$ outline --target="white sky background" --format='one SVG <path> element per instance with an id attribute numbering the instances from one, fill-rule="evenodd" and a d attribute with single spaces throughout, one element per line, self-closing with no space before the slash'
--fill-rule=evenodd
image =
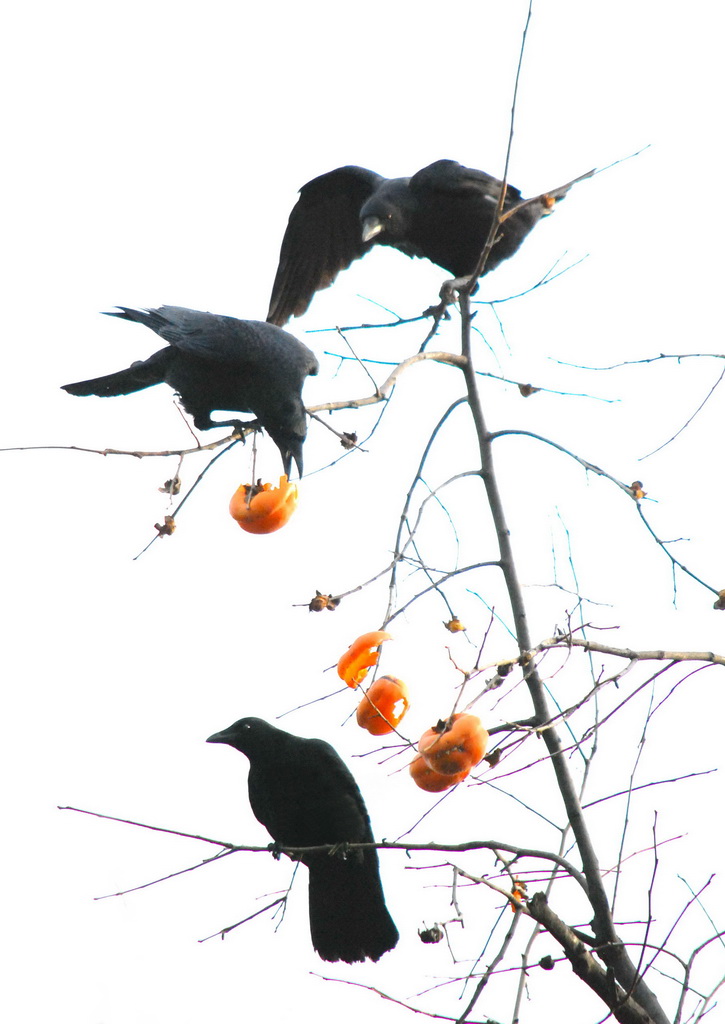
<path id="1" fill-rule="evenodd" d="M 305 882 L 297 883 L 284 925 L 276 934 L 266 917 L 202 946 L 195 941 L 253 912 L 256 897 L 285 886 L 291 869 L 262 855 L 239 856 L 140 893 L 96 903 L 92 899 L 179 870 L 210 852 L 202 845 L 54 809 L 67 804 L 231 841 L 267 842 L 247 806 L 245 758 L 203 739 L 243 715 L 275 716 L 337 688 L 327 669 L 357 634 L 379 626 L 386 604 L 384 584 L 316 617 L 291 606 L 315 592 L 348 590 L 385 565 L 406 490 L 430 428 L 461 389 L 454 371 L 425 364 L 409 373 L 366 451 L 315 475 L 340 453 L 333 435 L 311 424 L 299 511 L 286 529 L 266 539 L 244 535 L 227 515 L 228 498 L 250 474 L 250 446 L 223 458 L 182 512 L 177 533 L 132 562 L 168 508 L 157 488 L 174 472 L 175 461 L 48 451 L 4 453 L 2 507 L 5 821 L 4 995 L 13 1021 L 85 1024 L 276 1020 L 314 1008 L 316 1019 L 399 1021 L 406 1012 L 370 994 L 320 980 L 309 972 L 363 982 L 422 1005 L 416 993 L 469 965 L 451 965 L 446 949 L 419 945 L 417 927 L 451 916 L 445 891 L 398 853 L 382 857 L 386 893 L 402 942 L 376 966 L 323 965 L 308 945 Z M 59 385 L 121 368 L 155 350 L 151 332 L 97 315 L 106 308 L 171 303 L 263 320 L 288 212 L 302 183 L 342 163 L 360 163 L 388 176 L 405 175 L 444 155 L 498 174 L 503 168 L 512 88 L 526 4 L 369 3 L 359 8 L 313 1 L 293 8 L 225 3 L 25 4 L 3 28 L 5 319 L 2 446 L 55 444 L 154 450 L 187 446 L 189 437 L 166 388 L 108 401 L 71 398 Z M 480 311 L 479 368 L 587 398 L 541 394 L 524 402 L 513 387 L 482 385 L 490 429 L 525 428 L 555 439 L 627 482 L 640 477 L 653 500 L 645 508 L 662 536 L 691 538 L 676 549 L 687 565 L 713 585 L 725 586 L 722 540 L 721 391 L 680 438 L 644 463 L 638 460 L 678 431 L 718 377 L 721 362 L 691 360 L 601 374 L 562 368 L 554 360 L 598 365 L 670 352 L 721 351 L 721 17 L 710 4 L 540 2 L 535 5 L 521 86 L 509 180 L 530 195 L 652 144 L 645 154 L 578 186 L 510 263 L 485 280 L 480 297 L 501 298 L 530 288 L 558 258 L 587 260 L 550 286 L 498 308 L 504 335 L 487 306 Z M 648 539 L 625 495 L 535 442 L 509 438 L 496 453 L 536 639 L 551 635 L 574 600 L 541 584 L 571 585 L 565 528 L 583 593 L 598 602 L 585 611 L 614 644 L 723 651 L 724 616 L 711 610 L 713 595 L 679 577 L 676 607 L 667 560 Z M 359 369 L 322 355 L 344 344 L 333 334 L 305 334 L 318 328 L 384 319 L 363 295 L 410 317 L 434 301 L 444 272 L 380 249 L 338 280 L 291 329 L 319 353 L 323 369 L 304 392 L 309 404 L 370 393 Z M 661 849 L 663 923 L 671 922 L 687 896 L 677 871 L 696 889 L 720 866 L 721 783 L 710 776 L 641 798 L 627 851 L 650 845 L 653 807 L 658 806 L 658 837 L 688 836 Z M 442 630 L 443 605 L 431 598 L 397 621 L 382 667 L 408 680 L 415 703 L 409 722 L 413 738 L 449 708 L 456 679 L 445 646 L 465 665 L 475 648 Z M 640 782 L 723 765 L 721 669 L 692 678 L 664 708 L 648 743 Z M 459 792 L 412 834 L 417 841 L 491 838 L 556 848 L 553 831 L 486 786 Z M 398 837 L 432 804 L 406 778 L 369 758 L 352 762 L 379 837 Z M 343 694 L 283 719 L 290 731 L 327 737 L 348 759 L 373 747 L 347 717 L 355 698 Z M 630 719 L 605 731 L 592 799 L 627 783 L 646 705 L 634 703 Z M 553 1000 L 563 990 L 578 1022 L 603 1016 L 562 964 L 552 975 L 535 972 L 522 1021 L 561 1019 Z M 485 511 L 474 488 L 450 495 L 465 560 L 495 557 Z M 396 361 L 418 349 L 425 328 L 349 334 L 360 355 Z M 429 484 L 474 464 L 461 415 L 430 466 Z M 476 957 L 501 903 L 479 894 L 471 898 L 458 956 Z M 546 768 L 505 785 L 559 823 L 563 815 Z M 605 865 L 616 860 L 622 806 L 607 805 L 591 819 Z M 452 564 L 456 553 L 443 517 L 432 517 L 427 542 L 433 564 Z M 491 697 L 475 710 L 492 723 L 530 713 L 517 690 L 499 708 Z M 489 617 L 480 599 L 462 591 L 455 608 L 479 640 Z M 644 855 L 641 875 L 619 920 L 642 920 L 652 857 Z M 474 1018 L 511 1015 L 513 981 L 484 997 Z M 489 603 L 506 607 L 496 578 L 480 575 L 465 582 Z M 376 410 L 336 416 L 335 427 L 366 434 Z M 277 449 L 264 439 L 259 470 L 269 480 L 280 474 Z M 705 897 L 709 911 L 723 927 L 723 886 L 717 881 Z M 491 640 L 490 661 L 515 653 L 503 630 Z M 455 1014 L 460 984 L 426 1006 Z M 564 703 L 587 684 L 574 677 L 556 693 Z M 458 346 L 456 317 L 435 347 Z M 188 459 L 181 474 L 188 486 L 204 464 Z M 465 861 L 474 872 L 494 870 L 488 855 Z M 693 911 L 693 944 L 710 933 Z"/>

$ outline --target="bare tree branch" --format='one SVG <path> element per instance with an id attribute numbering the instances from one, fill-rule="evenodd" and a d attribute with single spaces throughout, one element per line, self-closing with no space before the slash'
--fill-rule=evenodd
<path id="1" fill-rule="evenodd" d="M 620 648 L 568 635 L 548 639 L 537 644 L 535 650 L 558 649 L 576 647 L 586 651 L 599 653 L 628 660 L 632 662 L 645 661 L 666 661 L 675 663 L 694 661 L 725 666 L 725 656 L 705 651 L 634 650 L 629 648 Z"/>

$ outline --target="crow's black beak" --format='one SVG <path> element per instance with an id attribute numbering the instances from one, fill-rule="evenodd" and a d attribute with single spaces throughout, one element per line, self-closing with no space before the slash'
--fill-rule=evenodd
<path id="1" fill-rule="evenodd" d="M 207 738 L 206 742 L 211 743 L 228 743 L 229 741 L 226 730 L 213 734 Z"/>
<path id="2" fill-rule="evenodd" d="M 301 479 L 303 475 L 303 466 L 302 443 L 297 449 L 288 449 L 282 452 L 283 464 L 284 471 L 289 481 L 291 478 L 291 467 L 293 459 L 296 466 L 299 478 Z"/>

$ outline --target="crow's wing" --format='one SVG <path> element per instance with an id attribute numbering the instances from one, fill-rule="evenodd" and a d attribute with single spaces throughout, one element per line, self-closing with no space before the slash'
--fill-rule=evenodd
<path id="1" fill-rule="evenodd" d="M 315 354 L 294 336 L 272 325 L 263 322 L 242 320 L 232 317 L 175 306 L 163 306 L 157 309 L 135 310 L 119 306 L 120 312 L 108 314 L 145 324 L 177 350 L 218 363 L 225 364 L 236 371 L 248 370 L 256 372 L 267 367 L 271 370 L 284 368 L 284 376 L 290 383 L 298 381 L 300 387 L 306 376 L 317 374 L 319 367 Z"/>
<path id="2" fill-rule="evenodd" d="M 325 741 L 294 736 L 278 730 L 272 735 L 268 750 L 250 752 L 249 796 L 253 812 L 275 840 L 285 845 L 311 846 L 328 843 L 373 841 L 369 819 L 361 793 L 353 776 L 336 751 Z"/>
<path id="3" fill-rule="evenodd" d="M 282 327 L 292 316 L 300 316 L 306 311 L 316 291 L 331 285 L 338 273 L 367 252 L 372 243 L 363 243 L 360 221 L 360 209 L 385 179 L 373 171 L 358 166 L 344 166 L 317 177 L 303 186 L 298 200 L 290 215 L 281 248 L 279 263 L 271 295 L 268 322 Z"/>

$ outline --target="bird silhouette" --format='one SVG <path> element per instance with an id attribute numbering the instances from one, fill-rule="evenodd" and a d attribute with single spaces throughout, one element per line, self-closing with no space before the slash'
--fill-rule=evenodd
<path id="1" fill-rule="evenodd" d="M 160 336 L 168 346 L 118 372 L 62 386 L 68 393 L 82 396 L 95 395 L 104 397 L 129 394 L 165 382 L 175 390 L 199 431 L 227 425 L 241 431 L 246 424 L 237 419 L 214 421 L 210 415 L 215 409 L 252 413 L 280 450 L 285 472 L 289 478 L 293 458 L 301 477 L 303 470 L 302 449 L 307 430 L 307 418 L 300 394 L 306 377 L 318 373 L 318 362 L 313 352 L 292 335 L 268 323 L 250 321 L 174 306 L 163 306 L 157 309 L 139 310 L 123 307 L 106 314 L 142 324 Z"/>
<path id="2" fill-rule="evenodd" d="M 339 272 L 364 255 L 375 244 L 391 246 L 410 256 L 425 258 L 452 273 L 457 281 L 474 273 L 494 220 L 502 182 L 485 172 L 463 166 L 456 161 L 443 159 L 429 165 L 408 178 L 386 179 L 375 172 L 358 166 L 343 166 L 311 180 L 300 189 L 299 199 L 291 212 L 282 244 L 267 320 L 279 326 L 306 311 L 315 293 L 333 283 Z M 570 189 L 574 181 L 525 202 L 517 188 L 507 184 L 497 237 L 482 272 L 488 273 L 514 254 L 532 229 Z M 593 171 L 574 180 L 588 178 Z"/>
<path id="3" fill-rule="evenodd" d="M 246 755 L 250 763 L 248 787 L 251 810 L 279 845 L 292 847 L 375 842 L 367 811 L 356 781 L 334 748 L 321 739 L 307 739 L 287 733 L 257 718 L 243 718 L 228 728 L 209 737 L 207 742 L 228 744 Z M 309 913 L 312 944 L 323 960 L 353 963 L 368 958 L 375 961 L 398 943 L 398 932 L 385 904 L 376 849 L 312 852 L 299 857 L 309 870 Z"/>

